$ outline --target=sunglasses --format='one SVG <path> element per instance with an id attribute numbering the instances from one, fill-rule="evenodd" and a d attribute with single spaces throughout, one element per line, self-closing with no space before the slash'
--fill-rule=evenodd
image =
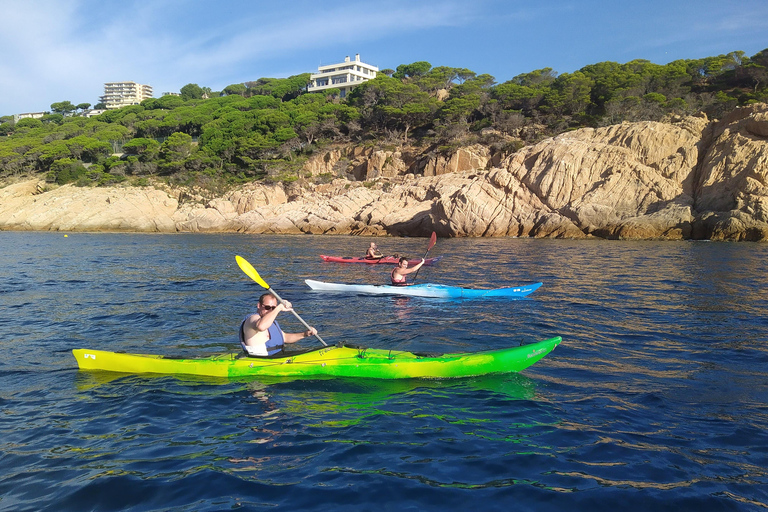
<path id="1" fill-rule="evenodd" d="M 265 310 L 269 311 L 273 310 L 277 307 L 276 305 L 272 306 L 273 305 L 268 305 L 262 304 L 262 306 Z"/>

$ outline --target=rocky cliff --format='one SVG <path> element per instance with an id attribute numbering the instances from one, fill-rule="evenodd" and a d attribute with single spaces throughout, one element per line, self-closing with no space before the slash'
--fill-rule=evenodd
<path id="1" fill-rule="evenodd" d="M 40 193 L 37 181 L 18 183 L 0 189 L 0 229 L 89 231 L 307 233 L 390 235 L 427 235 L 434 230 L 441 236 L 519 236 L 580 238 L 592 236 L 621 239 L 665 239 L 768 240 L 768 104 L 757 104 L 737 109 L 719 122 L 703 117 L 682 117 L 663 122 L 631 123 L 565 133 L 507 155 L 478 144 L 444 154 L 420 151 L 416 148 L 379 149 L 356 147 L 334 148 L 311 159 L 305 167 L 306 175 L 344 176 L 324 185 L 304 180 L 287 185 L 250 184 L 204 204 L 179 200 L 183 191 L 145 188 L 80 188 L 66 186 Z"/>

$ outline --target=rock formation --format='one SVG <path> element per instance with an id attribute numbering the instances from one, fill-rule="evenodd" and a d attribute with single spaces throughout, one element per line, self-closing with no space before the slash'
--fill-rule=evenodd
<path id="1" fill-rule="evenodd" d="M 291 184 L 249 184 L 204 204 L 188 201 L 180 190 L 150 188 L 79 188 L 68 185 L 40 193 L 38 180 L 10 185 L 0 189 L 0 229 L 92 231 L 302 233 L 389 235 L 427 235 L 433 230 L 442 236 L 520 236 L 573 238 L 660 239 L 768 240 L 768 105 L 756 104 L 739 108 L 720 121 L 709 121 L 705 116 L 681 117 L 662 122 L 639 122 L 568 132 L 506 155 L 482 145 L 464 147 L 447 154 L 413 148 L 339 147 L 320 153 L 306 163 L 303 174 L 335 179 L 322 185 L 305 179 Z"/>

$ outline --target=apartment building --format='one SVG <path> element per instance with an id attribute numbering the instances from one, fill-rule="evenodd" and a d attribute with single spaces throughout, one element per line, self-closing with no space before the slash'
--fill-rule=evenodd
<path id="1" fill-rule="evenodd" d="M 153 91 L 151 86 L 139 84 L 135 82 L 113 82 L 104 84 L 104 95 L 100 97 L 100 101 L 105 105 L 108 110 L 130 105 L 138 104 L 145 99 L 153 97 Z"/>
<path id="2" fill-rule="evenodd" d="M 43 117 L 49 113 L 47 112 L 32 112 L 30 113 L 13 114 L 13 119 L 15 123 L 22 119 L 39 119 Z"/>
<path id="3" fill-rule="evenodd" d="M 310 76 L 311 83 L 308 87 L 308 92 L 320 92 L 328 89 L 337 88 L 341 91 L 340 96 L 343 98 L 355 87 L 365 81 L 375 78 L 379 70 L 378 67 L 367 64 L 360 61 L 360 55 L 356 53 L 354 61 L 351 61 L 349 56 L 346 56 L 344 62 L 336 64 L 332 64 L 318 67 L 318 72 Z"/>

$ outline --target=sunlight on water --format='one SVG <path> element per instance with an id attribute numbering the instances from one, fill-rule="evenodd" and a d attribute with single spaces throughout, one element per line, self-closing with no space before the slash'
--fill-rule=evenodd
<path id="1" fill-rule="evenodd" d="M 429 254 L 443 260 L 421 270 L 417 280 L 480 289 L 544 282 L 537 292 L 521 300 L 452 300 L 312 292 L 303 279 L 350 283 L 386 283 L 392 266 L 323 263 L 318 254 L 363 255 L 369 238 L 293 236 L 79 234 L 0 232 L 0 348 L 5 356 L 0 364 L 0 510 L 253 510 L 280 506 L 294 510 L 461 510 L 479 506 L 492 510 L 703 510 L 762 510 L 767 507 L 768 329 L 765 277 L 766 245 L 677 242 L 628 242 L 504 239 L 441 239 Z M 240 253 L 329 343 L 346 342 L 384 349 L 438 352 L 475 351 L 513 346 L 559 335 L 564 341 L 554 352 L 522 373 L 453 380 L 279 379 L 237 380 L 77 371 L 71 349 L 80 348 L 199 357 L 237 350 L 236 329 L 263 290 L 239 271 L 233 256 Z M 423 257 L 426 238 L 377 239 L 384 253 Z M 286 331 L 303 329 L 291 316 L 280 317 Z M 310 338 L 302 346 L 319 345 Z"/>

